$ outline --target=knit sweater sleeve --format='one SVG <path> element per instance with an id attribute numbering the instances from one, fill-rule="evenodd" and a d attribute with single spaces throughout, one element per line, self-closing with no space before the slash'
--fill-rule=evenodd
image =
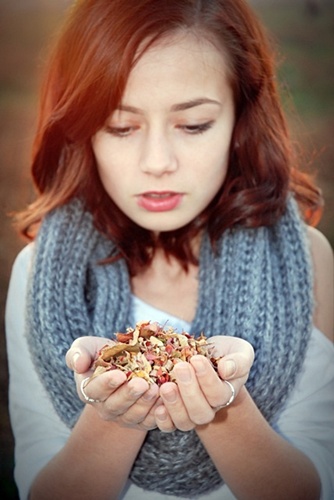
<path id="1" fill-rule="evenodd" d="M 321 500 L 330 500 L 334 498 L 334 368 L 334 345 L 324 334 L 314 328 L 308 347 L 304 364 L 295 386 L 287 403 L 280 415 L 276 427 L 279 433 L 292 443 L 298 449 L 308 456 L 317 469 L 321 480 L 322 490 Z"/>

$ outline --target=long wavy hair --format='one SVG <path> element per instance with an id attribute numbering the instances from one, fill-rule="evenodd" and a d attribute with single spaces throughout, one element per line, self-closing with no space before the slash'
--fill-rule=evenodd
<path id="1" fill-rule="evenodd" d="M 150 263 L 155 248 L 160 247 L 169 255 L 175 256 L 186 269 L 189 262 L 196 262 L 191 245 L 194 236 L 205 227 L 214 244 L 224 231 L 235 226 L 254 227 L 274 224 L 284 211 L 288 193 L 293 192 L 308 223 L 316 223 L 320 217 L 322 200 L 319 191 L 309 177 L 299 169 L 280 101 L 275 75 L 275 57 L 262 25 L 244 0 L 117 0 L 78 0 L 71 8 L 50 57 L 41 93 L 39 118 L 33 147 L 32 174 L 38 197 L 18 218 L 22 234 L 33 239 L 40 222 L 48 212 L 76 197 L 81 198 L 92 213 L 97 228 L 117 243 L 120 253 L 128 262 L 130 269 L 134 272 Z M 106 193 L 99 178 L 90 140 L 120 102 L 130 72 L 137 60 L 156 41 L 169 34 L 182 31 L 191 32 L 210 41 L 227 56 L 231 84 L 235 101 L 236 119 L 230 149 L 227 176 L 219 192 L 200 216 L 186 226 L 174 231 L 161 233 L 158 238 L 133 222 L 121 212 Z"/>

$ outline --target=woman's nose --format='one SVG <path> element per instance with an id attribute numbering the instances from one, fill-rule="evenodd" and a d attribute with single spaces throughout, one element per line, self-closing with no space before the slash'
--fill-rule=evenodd
<path id="1" fill-rule="evenodd" d="M 148 133 L 142 146 L 142 152 L 140 162 L 141 171 L 151 175 L 160 176 L 166 173 L 172 173 L 177 169 L 178 163 L 175 148 L 172 140 L 167 133 L 162 132 L 153 132 Z"/>

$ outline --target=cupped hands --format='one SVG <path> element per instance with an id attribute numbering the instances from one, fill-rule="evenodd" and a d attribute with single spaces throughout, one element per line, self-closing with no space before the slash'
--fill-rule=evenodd
<path id="1" fill-rule="evenodd" d="M 88 337 L 76 338 L 66 355 L 66 364 L 74 373 L 79 397 L 85 402 L 89 399 L 102 419 L 116 421 L 122 426 L 134 427 L 149 431 L 157 427 L 164 432 L 170 432 L 176 429 L 188 431 L 199 425 L 208 424 L 214 419 L 217 412 L 225 410 L 227 402 L 234 400 L 247 380 L 254 358 L 254 351 L 250 343 L 240 338 L 227 336 L 215 336 L 207 340 L 214 346 L 213 355 L 220 358 L 217 372 L 208 358 L 201 355 L 195 355 L 187 362 L 180 362 L 175 365 L 173 371 L 175 382 L 167 382 L 159 387 L 155 384 L 150 384 L 142 378 L 135 377 L 128 381 L 125 373 L 118 369 L 107 371 L 91 379 L 92 371 L 91 367 L 97 353 L 106 343 L 106 338 Z"/>

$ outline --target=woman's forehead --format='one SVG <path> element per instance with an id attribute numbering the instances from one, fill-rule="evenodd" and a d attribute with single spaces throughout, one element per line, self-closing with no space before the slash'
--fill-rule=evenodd
<path id="1" fill-rule="evenodd" d="M 155 41 L 147 50 L 143 52 L 130 73 L 123 97 L 125 101 L 140 91 L 148 93 L 181 91 L 187 94 L 194 94 L 192 98 L 198 98 L 202 91 L 215 92 L 224 85 L 228 85 L 228 69 L 224 53 L 204 38 L 200 38 L 191 34 L 175 34 L 170 37 Z"/>

